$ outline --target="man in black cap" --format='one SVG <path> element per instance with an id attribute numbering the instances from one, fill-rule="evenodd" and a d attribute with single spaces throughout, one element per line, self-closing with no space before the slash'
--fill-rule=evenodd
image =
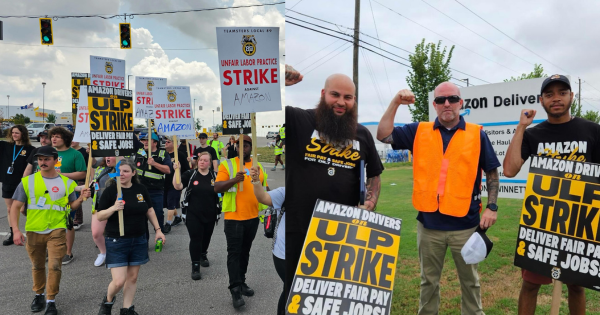
<path id="1" fill-rule="evenodd" d="M 76 208 L 82 205 L 83 198 L 90 198 L 90 188 L 84 188 L 79 197 L 75 195 L 76 182 L 59 173 L 55 167 L 58 161 L 59 154 L 57 150 L 49 145 L 38 148 L 35 156 L 39 164 L 40 172 L 23 178 L 12 197 L 14 201 L 11 210 L 11 222 L 14 231 L 13 240 L 16 245 L 21 246 L 25 245 L 32 264 L 33 290 L 37 293 L 31 305 L 32 312 L 38 312 L 44 310 L 46 315 L 56 315 L 55 297 L 59 292 L 62 262 L 67 250 L 67 242 L 66 233 L 69 208 Z M 24 204 L 27 209 L 23 212 L 27 217 L 25 228 L 27 238 L 20 232 L 18 221 L 20 210 Z M 46 249 L 48 254 L 48 275 L 46 278 Z"/>
<path id="2" fill-rule="evenodd" d="M 509 146 L 503 163 L 504 175 L 508 177 L 515 177 L 530 155 L 549 156 L 555 158 L 600 163 L 600 125 L 581 118 L 571 116 L 570 109 L 574 97 L 569 80 L 565 76 L 556 74 L 546 79 L 542 84 L 540 102 L 548 115 L 548 119 L 531 128 L 527 128 L 533 121 L 537 110 L 529 109 L 522 109 L 518 125 Z M 541 284 L 550 284 L 553 280 L 548 276 L 541 275 L 522 269 L 523 284 L 520 292 L 518 309 L 520 315 L 535 313 L 537 296 Z M 585 315 L 585 292 L 582 287 L 567 283 L 570 315 Z M 563 143 L 574 143 L 579 143 L 578 147 L 573 150 L 562 146 Z"/>
<path id="3" fill-rule="evenodd" d="M 218 158 L 215 149 L 207 144 L 207 139 L 208 137 L 206 133 L 200 133 L 198 137 L 200 142 L 200 146 L 195 149 L 193 153 L 192 160 L 193 165 L 197 165 L 197 158 L 199 153 L 203 152 L 207 152 L 210 154 L 212 162 L 211 166 L 211 170 L 216 172 L 218 169 Z"/>

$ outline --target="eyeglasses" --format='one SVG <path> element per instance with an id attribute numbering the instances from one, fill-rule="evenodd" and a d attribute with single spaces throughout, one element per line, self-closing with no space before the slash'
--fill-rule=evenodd
<path id="1" fill-rule="evenodd" d="M 451 96 L 440 96 L 435 98 L 434 101 L 437 105 L 442 105 L 446 103 L 446 100 L 448 100 L 448 102 L 452 104 L 455 103 L 459 102 L 461 98 L 459 97 L 461 96 L 453 95 Z"/>

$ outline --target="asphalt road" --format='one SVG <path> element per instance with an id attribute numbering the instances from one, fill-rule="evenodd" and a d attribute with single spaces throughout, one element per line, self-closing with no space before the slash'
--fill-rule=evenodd
<path id="1" fill-rule="evenodd" d="M 247 284 L 257 292 L 254 297 L 245 297 L 246 305 L 237 311 L 232 307 L 230 294 L 228 288 L 228 276 L 226 266 L 226 242 L 222 219 L 214 231 L 208 255 L 211 265 L 207 268 L 201 268 L 202 280 L 196 281 L 191 279 L 191 263 L 188 250 L 189 239 L 186 228 L 183 224 L 175 227 L 166 236 L 166 244 L 160 253 L 150 251 L 150 262 L 141 267 L 137 285 L 137 291 L 134 301 L 136 312 L 142 315 L 149 314 L 276 314 L 276 307 L 283 285 L 274 268 L 271 249 L 272 240 L 264 237 L 260 226 L 252 247 L 247 276 Z M 60 291 L 56 298 L 59 314 L 97 314 L 103 297 L 111 280 L 110 271 L 104 267 L 95 267 L 93 263 L 98 253 L 92 239 L 90 222 L 91 218 L 90 210 L 91 204 L 89 199 L 84 205 L 84 226 L 77 231 L 73 252 L 75 259 L 72 263 L 62 266 L 62 277 Z M 24 247 L 12 245 L 7 247 L 0 246 L 0 315 L 20 314 L 31 314 L 30 305 L 34 296 L 32 289 L 31 263 Z M 284 185 L 284 172 L 279 169 L 274 172 L 270 171 L 271 165 L 264 163 L 269 175 L 268 182 L 272 189 Z M 9 231 L 5 203 L 0 202 L 0 233 Z M 118 293 L 113 313 L 118 315 L 123 299 L 122 293 Z M 25 217 L 21 217 L 21 231 L 24 230 Z"/>

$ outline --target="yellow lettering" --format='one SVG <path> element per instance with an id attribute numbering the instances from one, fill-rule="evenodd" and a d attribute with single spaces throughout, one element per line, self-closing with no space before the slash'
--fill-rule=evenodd
<path id="1" fill-rule="evenodd" d="M 310 152 L 316 152 L 320 151 L 320 153 L 327 154 L 327 152 L 329 156 L 341 157 L 355 161 L 360 159 L 360 152 L 352 152 L 352 145 L 349 145 L 341 152 L 329 144 L 322 146 L 318 143 L 316 138 L 312 138 L 310 144 L 306 146 L 306 150 Z M 325 159 L 326 157 L 316 156 L 320 159 Z"/>
<path id="2" fill-rule="evenodd" d="M 315 147 L 314 148 L 309 145 L 306 146 L 307 151 L 311 152 L 315 152 L 320 150 L 321 149 L 321 145 L 316 142 L 316 138 L 312 138 L 311 141 L 311 145 L 312 143 Z"/>

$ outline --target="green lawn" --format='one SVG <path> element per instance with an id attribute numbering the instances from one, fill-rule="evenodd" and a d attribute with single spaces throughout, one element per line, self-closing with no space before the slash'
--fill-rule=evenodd
<path id="1" fill-rule="evenodd" d="M 259 147 L 255 150 L 257 150 L 258 157 L 258 161 L 261 162 L 275 163 L 275 161 L 274 148 L 263 147 Z M 282 154 L 282 159 L 285 165 L 285 154 Z"/>
<path id="2" fill-rule="evenodd" d="M 394 217 L 403 219 L 400 245 L 391 314 L 416 314 L 418 310 L 419 298 L 420 271 L 416 243 L 417 212 L 412 206 L 412 169 L 409 164 L 385 164 L 386 169 L 382 175 L 382 185 L 380 198 L 378 204 L 378 212 Z M 493 250 L 486 260 L 479 264 L 479 270 L 484 311 L 488 315 L 502 315 L 517 314 L 518 295 L 521 285 L 520 269 L 513 265 L 514 254 L 522 200 L 500 198 L 498 202 L 499 210 L 497 223 L 486 233 L 494 243 Z M 461 300 L 460 287 L 453 261 L 448 251 L 440 285 L 441 299 L 440 314 L 461 314 L 460 309 Z M 545 285 L 539 292 L 537 314 L 549 314 L 552 291 L 551 285 Z M 587 303 L 587 314 L 600 314 L 600 298 L 597 292 L 586 289 Z M 563 296 L 560 314 L 569 314 L 567 300 L 567 288 L 563 285 Z M 487 204 L 485 198 L 482 204 Z"/>

